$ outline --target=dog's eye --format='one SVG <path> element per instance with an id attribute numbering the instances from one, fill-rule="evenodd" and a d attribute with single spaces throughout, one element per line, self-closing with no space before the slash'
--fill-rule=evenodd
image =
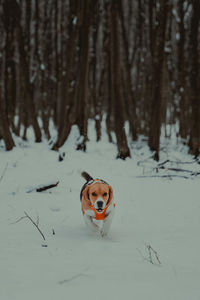
<path id="1" fill-rule="evenodd" d="M 103 195 L 104 197 L 107 196 L 107 192 L 106 191 Z"/>
<path id="2" fill-rule="evenodd" d="M 96 196 L 98 195 L 94 192 L 92 192 L 92 196 Z"/>

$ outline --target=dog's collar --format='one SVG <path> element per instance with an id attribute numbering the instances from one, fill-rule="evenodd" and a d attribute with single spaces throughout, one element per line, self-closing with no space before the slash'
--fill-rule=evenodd
<path id="1" fill-rule="evenodd" d="M 109 206 L 107 204 L 105 207 L 102 213 L 98 213 L 94 207 L 95 206 L 91 205 L 91 209 L 94 211 L 96 220 L 104 220 L 106 217 L 106 212 Z M 113 207 L 117 206 L 115 205 L 117 204 L 113 203 Z"/>
<path id="2" fill-rule="evenodd" d="M 97 212 L 93 205 L 91 205 L 91 209 L 94 211 L 96 220 L 104 220 L 106 216 L 106 213 L 108 206 L 106 205 L 103 211 L 104 212 L 99 213 Z"/>

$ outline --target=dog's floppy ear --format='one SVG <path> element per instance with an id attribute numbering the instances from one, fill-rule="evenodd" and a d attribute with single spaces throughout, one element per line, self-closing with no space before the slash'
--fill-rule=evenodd
<path id="1" fill-rule="evenodd" d="M 91 187 L 87 186 L 86 187 L 83 191 L 82 193 L 82 197 L 86 200 L 88 204 L 90 204 L 89 193 L 89 188 Z"/>
<path id="2" fill-rule="evenodd" d="M 111 186 L 109 184 L 108 188 L 109 186 L 109 197 L 107 205 L 110 205 L 112 201 L 113 197 L 113 190 Z"/>

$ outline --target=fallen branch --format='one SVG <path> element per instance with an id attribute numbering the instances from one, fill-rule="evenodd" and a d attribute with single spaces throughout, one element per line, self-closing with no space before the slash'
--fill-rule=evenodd
<path id="1" fill-rule="evenodd" d="M 169 161 L 170 163 L 179 164 L 194 164 L 199 162 L 196 160 L 192 160 L 194 161 L 184 161 L 186 162 L 178 161 Z"/>
<path id="2" fill-rule="evenodd" d="M 196 172 L 192 170 L 184 169 L 180 168 L 168 167 L 164 167 L 164 164 L 170 161 L 168 160 L 166 160 L 166 161 L 160 164 L 159 164 L 154 168 L 153 169 L 154 171 L 155 169 L 157 173 L 159 169 L 170 171 L 177 172 L 189 173 L 192 176 L 196 176 L 200 175 L 200 172 Z"/>
<path id="3" fill-rule="evenodd" d="M 164 165 L 167 163 L 170 163 L 171 165 L 174 164 L 178 165 L 179 163 L 179 165 L 184 164 L 191 164 L 200 163 L 196 160 L 183 162 L 181 161 L 174 161 L 167 159 L 165 161 L 158 163 L 156 167 L 153 169 L 164 169 Z M 148 162 L 152 162 L 152 158 L 155 156 L 153 155 L 143 160 L 137 162 L 137 164 L 139 167 L 142 163 L 143 166 L 143 164 Z M 176 169 L 175 167 L 174 169 Z"/>
<path id="4" fill-rule="evenodd" d="M 156 168 L 160 168 L 164 166 L 166 163 L 170 162 L 168 159 L 163 162 L 159 163 L 158 164 Z"/>
<path id="5" fill-rule="evenodd" d="M 158 166 L 155 168 L 153 169 L 162 169 L 170 171 L 180 172 L 184 172 L 189 173 L 192 175 L 199 175 L 200 173 L 200 172 L 195 172 L 191 170 L 184 169 L 178 168 L 169 167 L 167 168 L 162 165 L 163 166 L 159 167 Z"/>
<path id="6" fill-rule="evenodd" d="M 46 186 L 41 187 L 36 189 L 37 192 L 42 192 L 49 189 L 56 187 L 59 183 L 59 181 L 57 182 L 54 184 L 53 184 Z"/>
<path id="7" fill-rule="evenodd" d="M 37 192 L 42 192 L 55 187 L 59 184 L 59 180 L 58 182 L 51 184 L 43 186 L 39 186 L 31 189 L 26 192 L 29 193 L 36 191 Z"/>
<path id="8" fill-rule="evenodd" d="M 170 171 L 182 172 L 186 172 L 191 174 L 192 175 L 196 175 L 194 176 L 200 175 L 200 172 L 195 172 L 191 170 L 184 169 L 174 168 L 164 168 Z"/>
<path id="9" fill-rule="evenodd" d="M 44 240 L 46 240 L 44 235 L 39 227 L 39 216 L 37 216 L 37 220 L 36 222 L 34 221 L 33 220 L 28 214 L 24 211 L 25 216 L 22 217 L 15 222 L 11 224 L 15 224 L 26 218 L 28 218 L 31 222 L 36 228 L 39 232 L 43 239 Z"/>
<path id="10" fill-rule="evenodd" d="M 182 168 L 177 167 L 173 167 L 174 164 L 192 164 L 196 162 L 196 161 L 187 162 L 173 161 L 167 159 L 159 163 L 155 166 L 150 167 L 149 165 L 148 168 L 149 170 L 150 168 L 152 175 L 146 175 L 144 174 L 140 176 L 135 176 L 138 178 L 167 178 L 171 179 L 174 177 L 182 178 L 186 179 L 190 179 L 196 176 L 199 176 L 200 174 L 199 169 L 198 171 L 190 170 Z M 150 163 L 150 159 L 148 158 L 144 160 L 137 163 L 139 165 L 143 163 Z M 166 171 L 165 174 L 158 174 L 159 172 L 159 170 Z M 181 175 L 173 175 L 171 174 L 172 172 L 176 172 L 180 174 Z M 167 164 L 170 164 L 170 166 L 165 165 Z M 143 165 L 143 169 L 145 166 L 146 165 Z M 169 172 L 171 173 L 169 174 L 168 172 Z"/>
<path id="11" fill-rule="evenodd" d="M 189 161 L 184 161 L 186 162 L 180 161 L 173 161 L 168 159 L 163 162 L 159 163 L 158 164 L 157 166 L 159 167 L 167 163 L 168 162 L 171 164 L 192 164 L 197 163 L 197 160 Z"/>
<path id="12" fill-rule="evenodd" d="M 141 175 L 139 176 L 133 176 L 136 178 L 168 178 L 170 179 L 174 177 L 182 178 L 186 179 L 190 179 L 192 177 L 181 175 Z"/>

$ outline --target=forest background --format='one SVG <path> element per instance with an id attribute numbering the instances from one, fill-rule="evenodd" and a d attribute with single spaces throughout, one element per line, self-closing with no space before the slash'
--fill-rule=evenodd
<path id="1" fill-rule="evenodd" d="M 200 146 L 199 70 L 200 50 L 200 0 L 112 0 L 83 1 L 79 0 L 0 0 L 0 139 L 4 141 L 6 150 L 10 150 L 15 146 L 13 135 L 20 136 L 23 140 L 27 140 L 27 129 L 32 126 L 36 142 L 41 142 L 44 135 L 51 143 L 51 149 L 58 150 L 66 141 L 73 125 L 78 126 L 81 137 L 76 149 L 86 151 L 88 138 L 88 119 L 95 120 L 97 142 L 101 139 L 101 121 L 105 118 L 109 141 L 113 142 L 113 132 L 115 133 L 118 152 L 117 157 L 124 159 L 130 156 L 127 134 L 134 142 L 141 134 L 145 137 L 151 150 L 153 151 L 154 159 L 159 160 L 160 140 L 161 130 L 165 129 L 165 137 L 170 138 L 172 129 L 175 124 L 177 137 L 188 146 L 191 154 L 198 158 Z M 52 140 L 50 127 L 52 121 L 57 132 L 57 138 Z M 128 123 L 129 133 L 125 128 Z"/>

